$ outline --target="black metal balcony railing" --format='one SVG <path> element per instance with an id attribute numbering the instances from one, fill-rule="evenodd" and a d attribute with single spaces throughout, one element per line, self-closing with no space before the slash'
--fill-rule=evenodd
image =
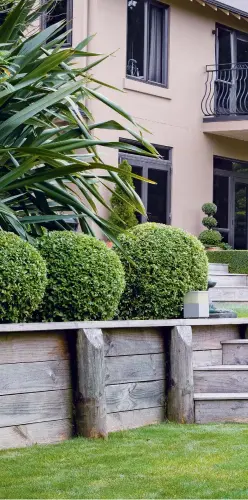
<path id="1" fill-rule="evenodd" d="M 201 105 L 203 114 L 208 117 L 218 117 L 232 115 L 248 115 L 248 61 L 247 63 L 229 64 L 224 64 L 216 66 L 207 66 L 206 69 L 207 76 L 205 86 L 205 93 Z"/>

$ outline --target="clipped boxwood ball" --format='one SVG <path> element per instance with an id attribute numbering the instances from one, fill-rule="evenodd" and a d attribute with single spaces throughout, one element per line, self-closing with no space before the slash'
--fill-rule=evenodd
<path id="1" fill-rule="evenodd" d="M 30 318 L 33 312 L 37 309 L 43 298 L 47 282 L 46 273 L 46 265 L 43 259 L 37 250 L 31 245 L 23 240 L 15 234 L 0 231 L 0 323 L 9 322 L 22 322 Z"/>
<path id="2" fill-rule="evenodd" d="M 202 210 L 206 215 L 210 216 L 214 216 L 216 214 L 217 210 L 217 208 L 216 204 L 212 203 L 206 203 L 202 205 Z"/>
<path id="3" fill-rule="evenodd" d="M 124 255 L 117 248 L 116 251 L 120 256 L 125 269 L 126 287 L 119 306 L 119 319 L 156 319 L 175 318 L 179 317 L 182 311 L 185 292 L 193 290 L 206 290 L 208 278 L 208 261 L 204 248 L 197 238 L 180 229 L 160 224 L 146 223 L 138 226 L 126 234 L 121 235 L 119 239 L 124 248 Z M 125 258 L 125 254 L 133 261 L 134 266 Z"/>
<path id="4" fill-rule="evenodd" d="M 40 320 L 53 321 L 96 320 L 105 320 L 112 319 L 116 312 L 120 298 L 125 286 L 124 271 L 119 257 L 102 242 L 93 237 L 82 234 L 70 232 L 59 232 L 55 231 L 47 234 L 39 240 L 39 249 L 47 264 L 48 274 L 48 284 L 42 306 L 39 312 Z"/>

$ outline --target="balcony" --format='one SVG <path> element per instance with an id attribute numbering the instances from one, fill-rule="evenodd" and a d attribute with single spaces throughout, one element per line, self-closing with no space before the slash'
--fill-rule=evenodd
<path id="1" fill-rule="evenodd" d="M 229 137 L 241 140 L 248 141 L 248 61 L 247 63 L 229 64 L 224 64 L 216 66 L 206 66 L 206 73 L 205 91 L 201 106 L 204 117 L 203 132 Z"/>

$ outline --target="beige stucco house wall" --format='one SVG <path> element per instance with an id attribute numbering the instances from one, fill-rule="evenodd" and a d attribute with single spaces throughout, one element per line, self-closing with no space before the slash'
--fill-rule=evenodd
<path id="1" fill-rule="evenodd" d="M 205 82 L 205 65 L 215 63 L 215 37 L 213 33 L 217 22 L 248 32 L 248 23 L 244 20 L 207 6 L 203 7 L 202 2 L 186 0 L 167 0 L 166 4 L 170 6 L 169 63 L 169 80 L 168 89 L 132 80 L 126 79 L 127 0 L 74 0 L 74 15 L 73 44 L 77 43 L 89 34 L 97 33 L 90 45 L 91 50 L 107 54 L 116 50 L 116 53 L 94 70 L 97 77 L 119 88 L 121 93 L 105 88 L 103 92 L 133 115 L 138 122 L 152 133 L 145 134 L 151 143 L 172 147 L 171 223 L 197 235 L 201 229 L 201 205 L 213 199 L 213 156 L 216 155 L 248 161 L 248 136 L 234 134 L 234 138 L 226 137 L 231 127 L 227 125 L 227 131 L 220 130 L 222 135 L 214 135 L 219 132 L 218 123 L 213 129 L 210 124 L 204 124 L 201 106 Z M 91 103 L 92 111 L 96 120 L 105 120 L 112 117 L 112 112 L 99 104 Z M 118 151 L 104 149 L 103 153 L 106 163 L 118 164 Z M 98 136 L 110 136 L 115 140 L 120 136 L 117 132 L 99 132 Z M 248 122 L 239 122 L 239 128 L 248 130 Z"/>

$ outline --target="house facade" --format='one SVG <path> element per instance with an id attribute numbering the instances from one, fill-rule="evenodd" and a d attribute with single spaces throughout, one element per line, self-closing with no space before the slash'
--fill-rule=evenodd
<path id="1" fill-rule="evenodd" d="M 117 51 L 93 71 L 97 78 L 119 88 L 120 92 L 104 87 L 104 94 L 128 111 L 147 131 L 143 135 L 156 146 L 161 155 L 159 160 L 103 149 L 102 154 L 106 163 L 116 165 L 123 159 L 128 159 L 135 172 L 156 181 L 156 186 L 136 181 L 136 188 L 147 208 L 148 220 L 172 224 L 198 235 L 202 228 L 202 204 L 213 200 L 218 206 L 217 216 L 219 228 L 225 241 L 238 249 L 248 249 L 248 0 L 246 12 L 235 7 L 236 2 L 230 0 L 230 6 L 218 0 L 68 0 L 63 3 L 69 19 L 72 19 L 72 42 L 74 46 L 90 34 L 97 33 L 89 45 L 90 51 L 108 54 Z M 98 103 L 90 102 L 91 110 L 96 120 L 101 121 L 114 117 L 112 111 Z M 113 141 L 119 139 L 128 140 L 127 135 L 119 131 L 98 131 L 98 137 L 112 136 Z"/>

